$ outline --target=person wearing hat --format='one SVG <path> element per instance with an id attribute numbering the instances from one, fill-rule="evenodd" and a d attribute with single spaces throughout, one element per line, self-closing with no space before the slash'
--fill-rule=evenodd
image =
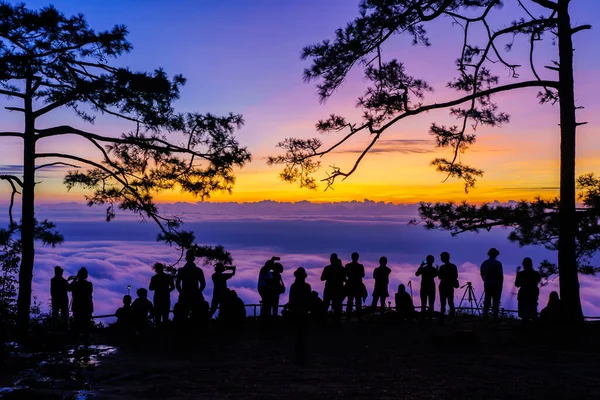
<path id="1" fill-rule="evenodd" d="M 489 258 L 482 263 L 480 271 L 481 276 L 484 283 L 484 288 L 485 294 L 484 298 L 483 315 L 487 317 L 491 303 L 494 319 L 498 319 L 498 316 L 503 284 L 503 268 L 501 262 L 496 259 L 500 253 L 497 249 L 491 248 L 488 252 Z"/>
<path id="2" fill-rule="evenodd" d="M 296 334 L 295 347 L 296 357 L 296 361 L 300 363 L 305 362 L 306 325 L 309 312 L 311 308 L 312 300 L 311 286 L 306 282 L 307 274 L 305 269 L 301 267 L 294 272 L 295 281 L 290 287 L 288 308 L 294 321 Z"/>
<path id="3" fill-rule="evenodd" d="M 213 294 L 211 304 L 210 312 L 211 316 L 214 315 L 219 305 L 222 305 L 223 301 L 227 294 L 228 290 L 227 285 L 227 281 L 235 275 L 235 269 L 232 269 L 230 273 L 225 273 L 226 269 L 222 263 L 217 262 L 214 269 L 215 271 L 212 276 L 213 286 Z"/>
<path id="4" fill-rule="evenodd" d="M 51 280 L 51 295 L 52 319 L 54 328 L 59 327 L 66 330 L 68 327 L 68 318 L 69 314 L 68 307 L 68 293 L 69 285 L 67 280 L 63 276 L 64 269 L 59 266 L 55 266 L 54 271 L 54 276 Z"/>

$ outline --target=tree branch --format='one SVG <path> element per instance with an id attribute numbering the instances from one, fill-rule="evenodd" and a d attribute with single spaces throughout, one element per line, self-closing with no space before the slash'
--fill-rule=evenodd
<path id="1" fill-rule="evenodd" d="M 82 168 L 79 166 L 63 162 L 52 162 L 54 163 L 50 163 L 41 165 L 35 167 L 35 170 L 38 170 L 46 167 L 57 166 L 59 165 L 68 167 L 77 168 Z"/>
<path id="2" fill-rule="evenodd" d="M 10 198 L 9 211 L 8 210 L 9 216 L 9 222 L 11 229 L 15 225 L 14 222 L 13 215 L 14 199 L 16 194 L 20 194 L 15 185 L 15 183 L 22 187 L 23 187 L 22 181 L 18 177 L 10 175 L 0 175 L 0 180 L 4 180 L 8 181 L 11 186 L 12 190 Z"/>
<path id="3" fill-rule="evenodd" d="M 551 10 L 556 11 L 558 6 L 557 3 L 553 2 L 549 0 L 530 0 L 533 2 L 541 6 Z"/>
<path id="4" fill-rule="evenodd" d="M 23 138 L 23 133 L 17 132 L 0 132 L 0 137 L 18 137 Z"/>

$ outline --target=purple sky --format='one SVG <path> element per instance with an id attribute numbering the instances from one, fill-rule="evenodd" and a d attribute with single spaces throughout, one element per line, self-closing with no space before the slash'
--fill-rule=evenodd
<path id="1" fill-rule="evenodd" d="M 309 63 L 300 60 L 301 48 L 325 39 L 357 15 L 357 1 L 344 0 L 246 1 L 52 1 L 65 14 L 83 13 L 93 29 L 102 30 L 121 23 L 128 27 L 134 51 L 116 62 L 136 70 L 150 70 L 161 65 L 170 74 L 181 73 L 189 79 L 177 104 L 179 110 L 217 113 L 238 112 L 248 121 L 238 136 L 254 155 L 254 162 L 238 174 L 238 182 L 233 196 L 216 199 L 238 201 L 277 199 L 328 202 L 373 198 L 400 203 L 434 199 L 505 200 L 555 192 L 558 181 L 557 108 L 536 105 L 535 91 L 498 97 L 499 104 L 514 117 L 506 129 L 481 131 L 477 146 L 465 157 L 487 171 L 479 189 L 465 196 L 461 181 L 440 185 L 442 178 L 427 165 L 435 155 L 427 132 L 430 121 L 447 122 L 447 113 L 431 113 L 391 130 L 387 141 L 368 157 L 360 171 L 333 191 L 306 192 L 278 181 L 276 169 L 265 167 L 265 157 L 276 152 L 274 145 L 287 136 L 313 137 L 315 121 L 335 111 L 353 117 L 360 113 L 353 107 L 365 84 L 360 73 L 353 72 L 339 93 L 324 105 L 319 105 L 314 85 L 302 83 L 302 71 Z M 294 268 L 301 266 L 309 268 L 309 282 L 321 291 L 318 277 L 331 252 L 338 252 L 346 263 L 352 250 L 361 252 L 369 277 L 378 257 L 387 255 L 393 270 L 390 290 L 411 278 L 418 263 L 426 255 L 450 251 L 461 272 L 461 283 L 472 279 L 478 292 L 482 288 L 476 271 L 490 246 L 499 247 L 506 271 L 512 274 L 523 257 L 556 259 L 555 254 L 536 248 L 521 249 L 506 242 L 507 231 L 451 238 L 448 233 L 426 232 L 422 227 L 406 227 L 407 218 L 414 215 L 414 207 L 376 204 L 263 204 L 188 204 L 164 205 L 166 211 L 180 209 L 201 243 L 224 244 L 233 253 L 241 273 L 231 282 L 246 301 L 257 302 L 255 269 L 273 254 L 282 254 L 287 288 Z M 172 261 L 175 253 L 154 241 L 156 228 L 120 214 L 114 223 L 104 224 L 102 210 L 86 208 L 79 204 L 44 204 L 59 201 L 82 201 L 81 191 L 68 194 L 61 182 L 64 171 L 56 169 L 39 174 L 37 217 L 54 219 L 68 241 L 56 249 L 39 248 L 36 261 L 35 293 L 45 302 L 52 265 L 61 264 L 72 274 L 82 265 L 89 266 L 96 289 L 97 312 L 110 313 L 117 307 L 127 284 L 145 287 L 155 261 Z M 598 171 L 600 166 L 599 112 L 600 70 L 599 29 L 577 35 L 575 61 L 577 100 L 586 109 L 579 111 L 580 120 L 589 122 L 578 133 L 578 173 Z M 422 74 L 437 89 L 432 101 L 450 95 L 443 85 L 455 75 L 453 65 L 461 31 L 450 29 L 446 19 L 429 30 L 433 45 L 429 49 L 413 47 L 404 38 L 394 38 L 384 54 L 406 61 L 408 72 Z M 70 110 L 60 110 L 39 122 L 45 126 L 66 123 L 114 136 L 131 128 L 121 121 L 101 116 L 93 128 L 77 120 Z M 594 17 L 600 15 L 600 0 L 572 1 L 572 23 L 595 23 Z M 582 288 L 585 314 L 600 315 L 600 289 L 594 279 L 585 279 Z M 19 142 L 7 139 L 0 148 L 0 171 L 9 171 L 22 160 Z M 59 148 L 93 156 L 78 140 L 64 140 L 40 145 L 44 150 Z M 364 142 L 359 141 L 350 148 L 326 160 L 325 165 L 348 162 Z M 514 0 L 509 0 L 498 19 L 492 21 L 496 28 L 507 25 L 516 11 Z M 3 113 L 3 130 L 20 130 L 23 124 L 17 113 Z M 535 56 L 546 65 L 557 51 L 548 40 Z M 394 139 L 423 140 L 427 148 L 399 149 Z M 513 282 L 508 278 L 503 299 L 507 306 L 515 306 Z M 46 6 L 48 1 L 25 1 L 30 9 Z M 1 185 L 0 202 L 7 200 L 7 185 Z M 177 202 L 179 193 L 173 193 L 162 201 Z M 540 301 L 545 303 L 550 288 L 544 288 Z M 523 55 L 524 47 L 516 47 L 513 56 Z"/>

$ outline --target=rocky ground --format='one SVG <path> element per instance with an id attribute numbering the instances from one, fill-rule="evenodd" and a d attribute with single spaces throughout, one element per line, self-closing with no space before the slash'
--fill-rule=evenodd
<path id="1" fill-rule="evenodd" d="M 237 333 L 213 333 L 187 341 L 165 337 L 150 344 L 137 343 L 108 357 L 97 367 L 88 371 L 87 379 L 95 397 L 110 399 L 174 399 L 185 398 L 220 399 L 527 399 L 600 399 L 600 328 L 596 325 L 588 325 L 582 330 L 568 334 L 555 334 L 536 328 L 524 328 L 518 323 L 498 323 L 464 320 L 455 327 L 441 327 L 436 324 L 414 324 L 402 327 L 381 321 L 346 323 L 339 327 L 328 326 L 308 329 L 306 362 L 297 364 L 294 350 L 294 331 L 281 325 L 266 330 L 255 324 Z"/>

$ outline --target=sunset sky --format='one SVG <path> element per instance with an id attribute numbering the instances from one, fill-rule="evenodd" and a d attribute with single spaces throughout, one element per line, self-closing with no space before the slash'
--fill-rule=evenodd
<path id="1" fill-rule="evenodd" d="M 511 115 L 511 123 L 501 128 L 479 130 L 477 144 L 463 156 L 464 162 L 486 170 L 476 189 L 466 195 L 460 181 L 441 182 L 444 177 L 428 165 L 437 156 L 446 154 L 434 148 L 428 130 L 430 122 L 453 123 L 445 111 L 426 114 L 406 121 L 391 128 L 353 176 L 328 191 L 310 191 L 279 181 L 279 168 L 266 166 L 266 156 L 279 153 L 275 145 L 286 137 L 316 137 L 315 121 L 335 112 L 357 122 L 361 111 L 355 108 L 356 99 L 366 88 L 360 69 L 353 72 L 340 91 L 324 104 L 319 104 L 314 83 L 303 83 L 302 71 L 310 62 L 300 60 L 301 47 L 332 37 L 334 30 L 357 16 L 357 1 L 342 0 L 270 1 L 257 0 L 206 2 L 178 1 L 114 1 L 88 2 L 54 1 L 56 7 L 67 14 L 83 13 L 93 28 L 100 30 L 122 23 L 128 27 L 134 50 L 116 62 L 136 70 L 150 70 L 161 65 L 169 74 L 182 73 L 188 80 L 176 105 L 179 110 L 223 114 L 231 111 L 243 114 L 247 124 L 238 133 L 239 141 L 253 153 L 253 162 L 239 172 L 234 194 L 215 194 L 211 200 L 241 202 L 262 200 L 327 202 L 369 199 L 399 203 L 438 200 L 501 201 L 557 194 L 559 142 L 558 106 L 538 105 L 535 96 L 537 89 L 497 96 L 500 107 Z M 599 30 L 578 33 L 575 44 L 576 98 L 585 109 L 578 111 L 579 120 L 589 122 L 578 130 L 578 173 L 600 171 L 600 138 L 596 136 L 599 125 L 600 55 L 597 50 Z M 459 54 L 461 30 L 446 19 L 430 27 L 431 48 L 412 47 L 407 39 L 395 38 L 384 50 L 384 58 L 397 57 L 406 64 L 408 72 L 424 78 L 437 90 L 426 99 L 428 103 L 450 99 L 453 94 L 444 87 L 455 74 L 454 61 Z M 104 134 L 117 135 L 132 129 L 129 125 L 113 118 L 101 117 L 92 127 L 78 120 L 69 109 L 38 121 L 43 126 L 66 123 Z M 68 193 L 61 182 L 64 171 L 40 173 L 43 183 L 37 187 L 38 202 L 81 201 L 81 192 Z M 335 165 L 348 169 L 367 138 L 363 137 L 323 159 L 324 166 Z M 590 16 L 600 14 L 600 3 L 595 0 L 572 1 L 573 24 L 595 23 Z M 5 140 L 0 148 L 0 159 L 6 172 L 22 161 L 19 140 Z M 40 149 L 59 148 L 98 158 L 93 151 L 75 138 L 60 142 L 40 143 Z M 536 55 L 541 67 L 556 58 L 556 48 L 547 40 Z M 3 130 L 22 130 L 20 115 L 3 112 Z M 494 21 L 497 27 L 504 27 L 515 15 L 514 1 L 507 1 L 501 17 Z M 159 195 L 162 202 L 196 201 L 176 191 Z M 508 56 L 522 63 L 525 47 L 518 44 Z M 47 6 L 47 1 L 26 1 L 28 8 Z M 7 185 L 1 185 L 0 192 L 4 201 L 8 193 Z M 527 68 L 522 68 L 523 79 L 529 78 Z M 507 79 L 508 73 L 500 71 L 500 76 Z M 327 144 L 335 138 L 323 138 Z M 542 71 L 549 78 L 554 73 Z"/>
<path id="2" fill-rule="evenodd" d="M 556 253 L 537 246 L 521 248 L 506 241 L 506 230 L 452 237 L 446 232 L 431 232 L 406 223 L 417 215 L 415 203 L 423 201 L 469 200 L 473 202 L 518 200 L 558 195 L 559 176 L 559 143 L 558 106 L 538 105 L 534 88 L 495 97 L 501 108 L 512 116 L 510 124 L 497 129 L 479 129 L 476 145 L 461 157 L 465 163 L 486 170 L 476 189 L 465 195 L 462 181 L 442 182 L 444 177 L 428 165 L 433 158 L 449 154 L 435 149 L 428 131 L 431 123 L 454 124 L 445 110 L 407 119 L 388 130 L 354 175 L 327 191 L 310 191 L 279 181 L 280 167 L 267 167 L 266 157 L 278 154 L 277 143 L 288 137 L 314 138 L 316 121 L 333 113 L 344 115 L 349 121 L 358 122 L 362 111 L 354 106 L 366 87 L 360 69 L 352 72 L 340 90 L 323 105 L 318 100 L 314 83 L 303 83 L 302 72 L 311 62 L 300 60 L 301 48 L 333 36 L 334 31 L 357 16 L 358 1 L 345 0 L 243 1 L 53 1 L 53 5 L 68 15 L 83 13 L 92 27 L 99 31 L 121 23 L 128 27 L 134 50 L 114 63 L 147 72 L 161 66 L 171 75 L 182 73 L 188 80 L 175 107 L 179 110 L 221 115 L 231 112 L 243 114 L 246 123 L 236 136 L 252 152 L 254 161 L 238 172 L 233 195 L 217 193 L 210 199 L 220 204 L 194 204 L 199 200 L 176 191 L 156 196 L 161 205 L 161 211 L 183 216 L 187 228 L 194 230 L 198 244 L 222 244 L 232 253 L 240 274 L 230 282 L 246 302 L 257 302 L 256 271 L 271 255 L 281 255 L 288 285 L 297 266 L 307 267 L 312 288 L 321 290 L 320 273 L 331 252 L 337 252 L 345 263 L 352 251 L 360 252 L 367 271 L 368 286 L 378 257 L 387 255 L 392 268 L 391 291 L 400 283 L 415 282 L 414 271 L 425 255 L 449 251 L 459 268 L 461 283 L 472 280 L 477 291 L 482 289 L 477 269 L 490 246 L 499 248 L 507 277 L 502 303 L 508 308 L 515 306 L 513 272 L 525 255 L 533 258 L 536 265 L 545 258 L 556 263 Z M 83 265 L 88 266 L 95 289 L 96 313 L 110 313 L 119 305 L 127 284 L 145 288 L 154 262 L 176 263 L 178 252 L 155 242 L 157 228 L 123 212 L 109 225 L 104 220 L 104 209 L 83 207 L 83 191 L 67 192 L 62 182 L 64 168 L 38 172 L 36 217 L 52 219 L 67 240 L 57 248 L 37 246 L 33 293 L 44 303 L 48 297 L 48 280 L 54 265 L 62 265 L 70 275 Z M 576 96 L 579 122 L 589 122 L 578 129 L 578 173 L 600 172 L 600 96 L 600 32 L 596 27 L 575 37 Z M 453 93 L 444 87 L 456 74 L 454 63 L 461 49 L 461 30 L 446 19 L 429 26 L 431 48 L 413 47 L 407 38 L 395 37 L 383 50 L 384 59 L 397 58 L 405 64 L 408 73 L 425 79 L 436 90 L 425 99 L 426 104 L 452 99 Z M 101 115 L 93 126 L 78 119 L 71 110 L 59 110 L 37 121 L 40 128 L 66 124 L 104 135 L 117 136 L 132 129 L 126 122 Z M 22 174 L 22 143 L 15 139 L 1 139 L 0 144 L 0 173 Z M 71 137 L 38 142 L 38 151 L 59 150 L 99 160 L 98 154 L 83 141 Z M 362 135 L 322 160 L 324 167 L 333 165 L 348 169 L 369 138 Z M 595 24 L 600 11 L 599 0 L 572 1 L 572 24 Z M 600 281 L 583 277 L 582 288 L 585 315 L 600 315 Z M 543 68 L 556 58 L 556 48 L 550 39 L 541 43 L 535 57 L 542 76 L 553 79 L 554 73 Z M 491 25 L 500 30 L 520 15 L 514 0 L 510 0 Z M 22 131 L 24 125 L 19 113 L 2 112 L 3 131 Z M 9 185 L 0 182 L 0 227 L 8 222 L 5 208 L 9 198 Z M 518 63 L 527 63 L 527 46 L 518 41 L 508 57 Z M 559 282 L 553 279 L 542 291 L 540 305 Z M 26 1 L 28 8 L 39 8 L 49 4 L 45 1 Z M 508 71 L 496 69 L 503 83 L 509 82 Z M 523 67 L 520 79 L 530 79 L 531 72 Z M 324 143 L 333 143 L 336 137 L 323 137 Z M 212 267 L 204 265 L 205 275 L 210 276 Z M 0 99 L 2 107 L 11 101 Z M 210 283 L 206 295 L 213 293 Z"/>

